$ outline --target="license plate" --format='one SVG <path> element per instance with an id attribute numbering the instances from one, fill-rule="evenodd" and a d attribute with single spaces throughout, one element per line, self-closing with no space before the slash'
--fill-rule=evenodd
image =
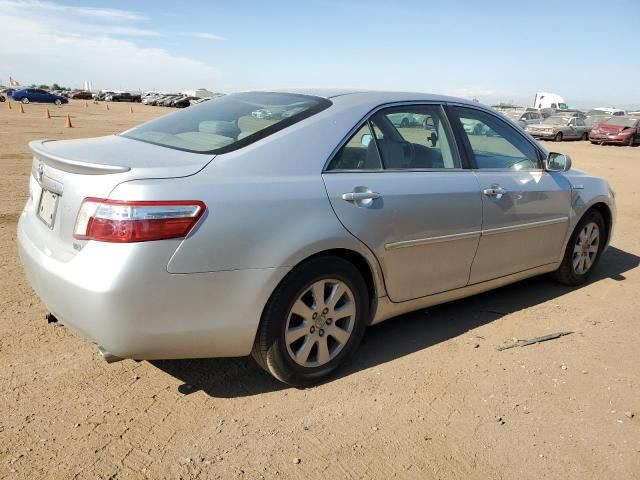
<path id="1" fill-rule="evenodd" d="M 59 195 L 56 194 L 43 188 L 38 209 L 38 216 L 49 228 L 53 228 L 54 225 L 57 206 Z"/>

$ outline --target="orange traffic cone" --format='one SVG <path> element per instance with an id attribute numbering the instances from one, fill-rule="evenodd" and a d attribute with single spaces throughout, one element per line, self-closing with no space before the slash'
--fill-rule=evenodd
<path id="1" fill-rule="evenodd" d="M 109 111 L 110 109 L 108 103 L 106 106 L 106 111 Z"/>
<path id="2" fill-rule="evenodd" d="M 130 110 L 129 108 L 131 114 L 132 112 L 133 114 L 133 109 L 131 105 L 130 106 Z"/>
<path id="3" fill-rule="evenodd" d="M 25 113 L 22 102 L 20 105 L 19 111 L 20 109 L 20 113 Z"/>
<path id="4" fill-rule="evenodd" d="M 12 109 L 11 102 L 7 102 L 7 107 L 10 111 Z"/>
<path id="5" fill-rule="evenodd" d="M 49 109 L 47 107 L 46 111 L 45 116 L 46 119 L 50 119 L 51 117 Z"/>
<path id="6" fill-rule="evenodd" d="M 73 127 L 71 121 L 70 115 L 71 114 L 67 113 L 65 125 L 65 128 L 71 128 Z"/>

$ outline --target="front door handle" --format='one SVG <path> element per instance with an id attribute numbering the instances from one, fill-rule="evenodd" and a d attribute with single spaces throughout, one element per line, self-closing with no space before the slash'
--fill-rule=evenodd
<path id="1" fill-rule="evenodd" d="M 498 186 L 494 186 L 494 187 L 484 189 L 483 192 L 484 195 L 492 197 L 497 197 L 495 198 L 499 199 L 503 196 L 502 195 L 506 193 L 506 190 L 503 188 Z"/>
<path id="2" fill-rule="evenodd" d="M 376 192 L 368 191 L 357 191 L 355 192 L 350 192 L 342 194 L 342 199 L 349 202 L 359 202 L 369 200 L 373 200 L 378 199 L 382 197 L 382 195 Z"/>

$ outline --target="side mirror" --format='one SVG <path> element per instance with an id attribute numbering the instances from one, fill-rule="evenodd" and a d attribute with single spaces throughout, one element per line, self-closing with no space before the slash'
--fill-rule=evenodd
<path id="1" fill-rule="evenodd" d="M 552 172 L 564 172 L 568 171 L 571 167 L 572 163 L 571 158 L 567 155 L 562 154 L 554 152 L 551 152 L 544 161 L 544 170 Z"/>
<path id="2" fill-rule="evenodd" d="M 361 136 L 360 143 L 364 146 L 368 146 L 372 139 L 372 135 L 370 134 L 364 134 Z"/>

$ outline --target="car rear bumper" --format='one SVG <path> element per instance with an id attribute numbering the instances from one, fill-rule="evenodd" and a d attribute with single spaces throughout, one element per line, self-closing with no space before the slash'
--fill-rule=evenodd
<path id="1" fill-rule="evenodd" d="M 131 244 L 118 244 L 90 242 L 70 260 L 62 261 L 47 253 L 41 239 L 48 232 L 45 225 L 26 212 L 18 223 L 18 244 L 20 257 L 31 285 L 50 311 L 64 324 L 117 357 L 139 359 L 162 359 L 243 356 L 250 353 L 263 308 L 270 294 L 290 268 L 251 269 L 191 274 L 171 274 L 166 271 L 168 247 L 162 241 Z"/>

